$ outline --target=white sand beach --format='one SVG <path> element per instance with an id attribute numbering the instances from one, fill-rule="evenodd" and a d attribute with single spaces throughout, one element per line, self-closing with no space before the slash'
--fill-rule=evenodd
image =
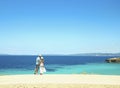
<path id="1" fill-rule="evenodd" d="M 68 75 L 63 74 L 59 75 L 55 74 L 51 75 L 44 74 L 46 75 L 6 75 L 0 76 L 0 88 L 120 88 L 120 76 L 108 75 L 95 75 L 79 74 L 81 75 L 73 74 Z"/>

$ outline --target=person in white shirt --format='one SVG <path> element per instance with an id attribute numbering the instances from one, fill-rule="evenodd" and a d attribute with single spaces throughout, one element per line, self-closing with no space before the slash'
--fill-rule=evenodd
<path id="1" fill-rule="evenodd" d="M 43 56 L 39 55 L 36 59 L 36 65 L 35 69 L 34 74 L 38 74 L 38 72 L 40 64 L 40 58 Z"/>

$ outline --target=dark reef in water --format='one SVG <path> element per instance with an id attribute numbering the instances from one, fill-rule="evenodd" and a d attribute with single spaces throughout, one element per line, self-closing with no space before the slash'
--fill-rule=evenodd
<path id="1" fill-rule="evenodd" d="M 120 63 L 120 57 L 116 58 L 112 58 L 106 59 L 106 62 L 111 63 Z"/>

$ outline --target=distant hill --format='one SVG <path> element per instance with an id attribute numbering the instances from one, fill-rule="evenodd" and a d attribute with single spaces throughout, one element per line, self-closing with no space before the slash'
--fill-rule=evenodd
<path id="1" fill-rule="evenodd" d="M 82 53 L 78 54 L 73 54 L 71 55 L 80 56 L 120 56 L 120 53 Z"/>

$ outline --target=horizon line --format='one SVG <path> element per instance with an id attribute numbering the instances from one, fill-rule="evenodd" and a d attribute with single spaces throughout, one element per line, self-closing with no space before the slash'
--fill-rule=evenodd
<path id="1" fill-rule="evenodd" d="M 114 53 L 107 53 L 101 52 L 99 53 L 79 53 L 67 54 L 41 54 L 44 55 L 84 55 L 87 54 L 85 55 L 89 54 L 87 55 L 94 54 L 120 54 L 120 52 Z M 38 54 L 0 54 L 1 55 L 40 55 Z"/>

